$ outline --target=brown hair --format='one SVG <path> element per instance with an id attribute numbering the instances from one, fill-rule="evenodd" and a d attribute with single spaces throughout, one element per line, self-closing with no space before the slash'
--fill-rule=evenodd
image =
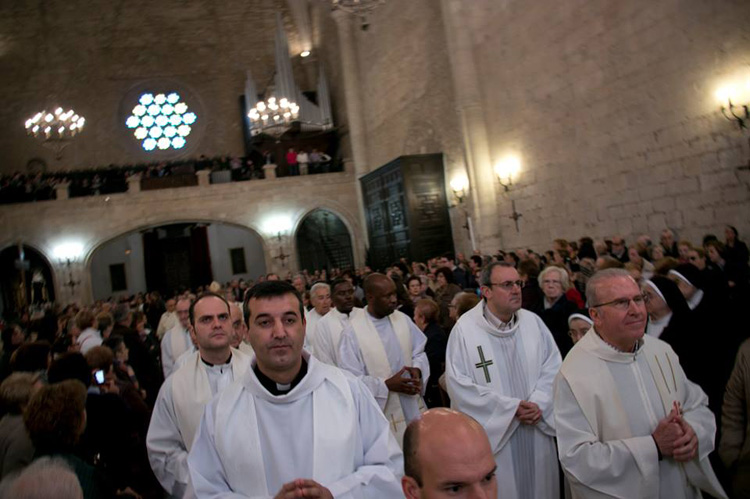
<path id="1" fill-rule="evenodd" d="M 86 361 L 90 368 L 96 370 L 100 369 L 108 372 L 114 361 L 114 356 L 113 352 L 109 347 L 103 346 L 95 346 L 88 351 L 85 355 Z"/>
<path id="2" fill-rule="evenodd" d="M 24 412 L 24 422 L 31 439 L 37 451 L 45 453 L 68 450 L 75 446 L 84 430 L 86 395 L 86 387 L 78 380 L 66 380 L 61 382 L 42 387 L 31 398 Z"/>

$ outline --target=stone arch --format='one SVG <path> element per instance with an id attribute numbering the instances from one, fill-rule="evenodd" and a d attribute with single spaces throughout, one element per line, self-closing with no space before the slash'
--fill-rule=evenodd
<path id="1" fill-rule="evenodd" d="M 99 258 L 108 259 L 99 253 L 107 248 L 111 259 L 112 252 L 118 250 L 117 246 L 125 246 L 133 252 L 127 251 L 124 263 L 129 262 L 135 267 L 126 266 L 128 288 L 121 291 L 131 294 L 136 290 L 141 291 L 150 290 L 148 279 L 143 273 L 147 271 L 142 247 L 143 233 L 152 229 L 165 228 L 178 225 L 207 225 L 207 239 L 212 242 L 210 256 L 213 279 L 223 282 L 231 279 L 231 272 L 224 272 L 227 263 L 232 264 L 223 252 L 216 252 L 216 243 L 221 249 L 223 240 L 220 233 L 227 231 L 221 227 L 240 230 L 249 234 L 259 248 L 262 262 L 256 259 L 255 266 L 247 265 L 246 274 L 255 278 L 255 269 L 262 265 L 262 273 L 267 272 L 269 255 L 267 242 L 261 233 L 248 225 L 232 221 L 192 217 L 187 216 L 179 218 L 169 217 L 163 221 L 151 221 L 145 224 L 135 224 L 123 230 L 118 230 L 116 234 L 108 234 L 106 238 L 102 237 L 87 253 L 85 261 L 85 272 L 91 280 L 91 294 L 96 299 L 119 291 L 112 290 L 105 292 L 101 281 L 107 277 L 105 264 Z M 131 234 L 138 236 L 131 241 L 126 241 Z M 223 266 L 216 265 L 218 261 L 224 262 Z M 257 256 L 257 251 L 250 254 Z M 116 248 L 109 248 L 114 244 Z"/>
<path id="2" fill-rule="evenodd" d="M 334 210 L 323 207 L 309 209 L 299 220 L 296 227 L 294 240 L 297 247 L 297 257 L 300 269 L 306 268 L 310 270 L 335 267 L 351 267 L 355 266 L 354 253 L 354 239 L 352 230 L 343 217 Z M 328 215 L 333 217 L 331 230 L 317 241 L 310 236 L 314 233 L 320 233 L 319 220 L 319 214 L 327 219 Z M 304 247 L 306 250 L 305 254 L 300 250 Z"/>
<path id="3" fill-rule="evenodd" d="M 34 245 L 23 242 L 22 246 L 25 255 L 24 260 L 30 263 L 30 267 L 26 273 L 24 286 L 26 291 L 24 298 L 27 304 L 39 303 L 43 301 L 54 301 L 56 294 L 56 276 L 48 256 Z M 0 249 L 0 290 L 0 313 L 6 314 L 15 307 L 15 300 L 11 300 L 13 292 L 12 286 L 14 279 L 20 281 L 20 276 L 14 272 L 14 261 L 18 258 L 17 245 L 7 244 Z M 41 277 L 42 281 L 35 280 L 37 272 Z"/>

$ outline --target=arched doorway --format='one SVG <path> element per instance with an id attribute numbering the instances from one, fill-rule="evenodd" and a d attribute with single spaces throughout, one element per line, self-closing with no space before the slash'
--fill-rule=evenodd
<path id="1" fill-rule="evenodd" d="M 25 245 L 18 245 L 5 248 L 0 254 L 0 293 L 2 298 L 0 304 L 0 314 L 7 318 L 16 317 L 30 305 L 38 305 L 55 300 L 54 289 L 51 269 L 45 257 L 33 248 Z"/>
<path id="2" fill-rule="evenodd" d="M 94 299 L 104 299 L 116 295 L 131 295 L 139 292 L 158 291 L 164 296 L 172 296 L 175 292 L 207 285 L 214 281 L 224 284 L 234 279 L 254 280 L 266 271 L 262 240 L 256 233 L 247 228 L 221 223 L 195 222 L 183 222 L 152 227 L 124 234 L 101 245 L 93 253 L 90 266 Z"/>
<path id="3" fill-rule="evenodd" d="M 314 209 L 301 221 L 296 237 L 300 267 L 309 271 L 336 268 L 351 268 L 354 264 L 351 237 L 349 231 L 341 219 L 333 213 L 324 209 Z"/>

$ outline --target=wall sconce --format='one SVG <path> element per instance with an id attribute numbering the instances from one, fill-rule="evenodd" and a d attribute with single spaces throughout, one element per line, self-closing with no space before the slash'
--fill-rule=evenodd
<path id="1" fill-rule="evenodd" d="M 515 156 L 508 156 L 499 161 L 494 168 L 495 173 L 500 183 L 504 188 L 505 192 L 509 191 L 512 184 L 513 178 L 517 176 L 520 171 L 520 159 Z"/>
<path id="2" fill-rule="evenodd" d="M 262 226 L 265 233 L 269 235 L 274 235 L 278 242 L 279 250 L 278 255 L 272 257 L 282 263 L 282 266 L 285 266 L 285 262 L 291 255 L 284 252 L 284 243 L 283 239 L 286 235 L 288 231 L 291 231 L 293 225 L 290 217 L 283 215 L 274 215 L 265 220 Z"/>
<path id="3" fill-rule="evenodd" d="M 505 192 L 508 193 L 513 183 L 513 178 L 518 176 L 521 164 L 520 159 L 516 156 L 507 156 L 501 160 L 495 165 L 494 170 L 499 182 L 503 187 Z M 512 214 L 508 217 L 514 220 L 517 232 L 520 232 L 518 221 L 522 216 L 521 214 L 516 211 L 515 200 L 511 198 L 512 206 Z"/>
<path id="4" fill-rule="evenodd" d="M 720 103 L 722 113 L 727 120 L 736 122 L 740 130 L 747 128 L 746 122 L 750 119 L 750 111 L 748 107 L 750 99 L 750 79 L 745 84 L 745 89 L 744 93 L 738 86 L 731 85 L 720 88 L 717 92 L 716 96 Z M 740 102 L 741 104 L 734 104 L 734 102 Z"/>
<path id="5" fill-rule="evenodd" d="M 53 249 L 53 254 L 57 259 L 60 264 L 66 268 L 68 276 L 67 281 L 61 283 L 64 286 L 70 288 L 70 293 L 75 294 L 75 288 L 80 285 L 81 281 L 73 279 L 73 264 L 77 262 L 80 257 L 83 253 L 83 245 L 79 243 L 65 243 L 59 245 Z"/>
<path id="6" fill-rule="evenodd" d="M 464 199 L 468 192 L 468 188 L 469 184 L 468 179 L 465 175 L 461 174 L 454 177 L 450 182 L 450 186 L 453 193 L 457 200 L 458 204 L 462 204 Z"/>

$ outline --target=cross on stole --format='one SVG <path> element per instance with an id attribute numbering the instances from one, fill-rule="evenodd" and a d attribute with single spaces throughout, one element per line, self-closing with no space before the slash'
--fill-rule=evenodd
<path id="1" fill-rule="evenodd" d="M 485 378 L 487 383 L 491 382 L 489 371 L 487 367 L 494 364 L 493 360 L 489 359 L 485 360 L 483 352 L 482 346 L 477 346 L 478 351 L 480 359 L 480 362 L 474 365 L 478 369 L 483 369 Z"/>

